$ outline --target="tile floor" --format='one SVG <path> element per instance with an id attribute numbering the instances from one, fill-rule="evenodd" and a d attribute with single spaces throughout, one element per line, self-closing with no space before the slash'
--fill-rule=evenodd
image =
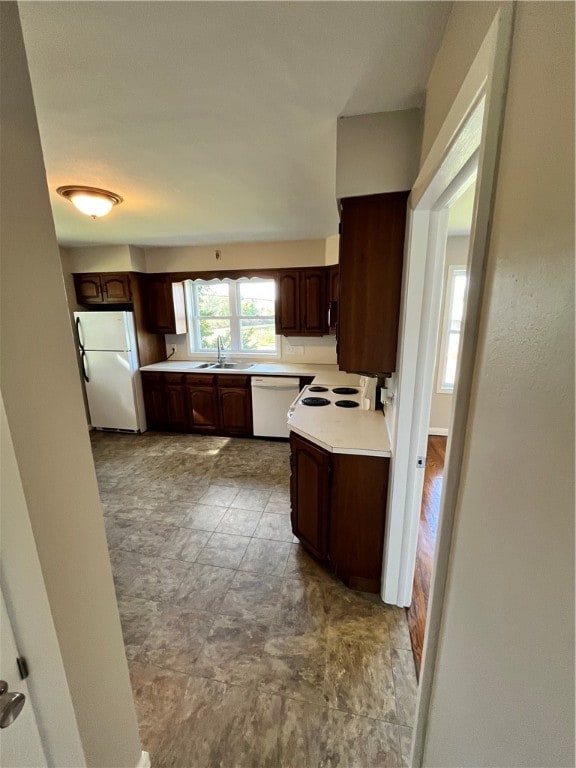
<path id="1" fill-rule="evenodd" d="M 239 768 L 259 766 L 274 768 L 379 768 L 408 764 L 416 685 L 410 641 L 404 610 L 383 606 L 377 598 L 348 590 L 306 555 L 291 534 L 289 515 L 289 465 L 287 443 L 190 435 L 93 433 L 92 442 L 128 659 L 144 748 L 150 752 L 153 768 Z"/>

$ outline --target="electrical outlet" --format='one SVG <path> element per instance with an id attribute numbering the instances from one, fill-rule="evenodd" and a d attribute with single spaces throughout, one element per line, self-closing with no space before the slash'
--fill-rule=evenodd
<path id="1" fill-rule="evenodd" d="M 286 343 L 284 349 L 285 355 L 294 355 L 292 356 L 298 355 L 302 356 L 304 353 L 304 346 L 295 346 L 289 343 Z"/>

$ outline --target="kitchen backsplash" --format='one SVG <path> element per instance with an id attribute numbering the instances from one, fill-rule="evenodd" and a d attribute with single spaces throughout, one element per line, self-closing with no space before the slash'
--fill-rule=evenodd
<path id="1" fill-rule="evenodd" d="M 275 359 L 290 363 L 303 363 L 336 364 L 336 341 L 334 336 L 325 336 L 321 337 L 280 337 L 281 343 L 281 355 Z M 186 360 L 192 357 L 188 350 L 188 340 L 186 335 L 165 335 L 167 357 L 171 352 L 173 346 L 177 350 L 171 359 L 178 360 Z"/>

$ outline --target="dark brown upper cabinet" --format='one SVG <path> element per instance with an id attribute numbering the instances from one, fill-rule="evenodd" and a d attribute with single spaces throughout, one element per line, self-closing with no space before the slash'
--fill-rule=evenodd
<path id="1" fill-rule="evenodd" d="M 127 304 L 132 303 L 132 296 L 130 282 L 130 275 L 126 273 L 85 273 L 81 274 L 73 274 L 77 301 L 80 305 L 103 304 Z"/>
<path id="2" fill-rule="evenodd" d="M 319 336 L 328 334 L 328 270 L 324 267 L 317 268 L 289 269 L 278 272 L 277 282 L 276 325 L 277 333 L 286 336 Z"/>
<path id="3" fill-rule="evenodd" d="M 396 370 L 396 364 L 407 201 L 409 191 L 346 198 L 341 201 L 341 213 L 339 275 L 340 280 L 337 333 L 338 362 L 341 369 L 349 372 L 371 374 L 389 373 Z"/>
<path id="4" fill-rule="evenodd" d="M 329 303 L 328 318 L 329 332 L 332 336 L 336 333 L 338 316 L 339 288 L 339 265 L 334 265 L 328 268 L 329 294 Z"/>
<path id="5" fill-rule="evenodd" d="M 144 277 L 144 290 L 147 324 L 149 332 L 158 333 L 182 334 L 187 332 L 187 328 L 184 293 L 184 284 L 180 282 L 172 282 L 167 274 L 151 274 Z"/>

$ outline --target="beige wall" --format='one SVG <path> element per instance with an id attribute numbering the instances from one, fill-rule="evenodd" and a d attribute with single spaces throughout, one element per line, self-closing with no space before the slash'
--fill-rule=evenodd
<path id="1" fill-rule="evenodd" d="M 566 3 L 523 3 L 518 3 L 486 284 L 459 497 L 424 753 L 425 766 L 574 766 L 574 129 L 574 5 Z M 449 23 L 442 54 L 455 61 L 483 23 L 486 9 L 468 10 L 470 34 L 465 40 L 455 39 L 455 23 Z M 430 97 L 427 103 L 434 114 L 438 109 Z"/>
<path id="2" fill-rule="evenodd" d="M 154 272 L 200 270 L 227 270 L 247 268 L 271 268 L 317 266 L 325 264 L 325 239 L 298 241 L 225 243 L 221 245 L 145 248 L 146 272 Z M 220 258 L 216 259 L 215 250 L 220 250 Z"/>
<path id="3" fill-rule="evenodd" d="M 11 193 L 1 195 L 1 390 L 49 604 L 87 764 L 95 768 L 136 766 L 141 750 L 116 601 L 92 456 L 85 419 L 74 347 L 31 90 L 16 3 L 0 3 L 1 25 L 1 187 Z M 27 578 L 27 562 L 21 564 L 22 580 Z"/>
<path id="4" fill-rule="evenodd" d="M 339 118 L 337 125 L 336 198 L 399 191 L 411 189 L 417 175 L 422 129 L 422 113 L 420 109 L 405 110 L 361 115 Z"/>
<path id="5" fill-rule="evenodd" d="M 438 372 L 440 361 L 440 341 L 438 347 L 438 354 L 436 362 L 434 385 L 431 406 L 429 434 L 446 434 L 450 424 L 453 397 L 452 393 L 437 392 Z M 454 236 L 447 239 L 444 267 L 444 281 L 441 312 L 441 332 L 444 326 L 446 307 L 446 292 L 450 266 L 466 266 L 468 257 L 469 236 Z"/>
<path id="6" fill-rule="evenodd" d="M 427 85 L 421 155 L 422 161 L 426 158 L 444 120 L 496 13 L 499 4 L 495 2 L 455 2 L 448 20 L 442 44 L 436 57 Z"/>

